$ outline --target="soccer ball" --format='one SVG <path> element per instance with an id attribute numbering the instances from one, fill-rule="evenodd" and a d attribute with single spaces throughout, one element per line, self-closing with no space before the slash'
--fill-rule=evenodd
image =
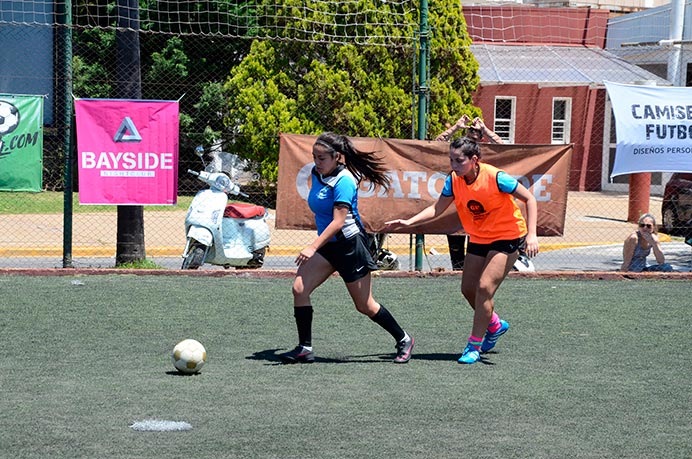
<path id="1" fill-rule="evenodd" d="M 203 345 L 199 342 L 193 339 L 186 339 L 175 345 L 172 354 L 172 358 L 173 364 L 178 371 L 188 374 L 198 373 L 207 361 L 207 354 Z"/>
<path id="2" fill-rule="evenodd" d="M 20 115 L 19 111 L 15 106 L 10 103 L 6 101 L 0 100 L 0 136 L 11 133 L 13 131 L 18 127 L 20 120 Z"/>

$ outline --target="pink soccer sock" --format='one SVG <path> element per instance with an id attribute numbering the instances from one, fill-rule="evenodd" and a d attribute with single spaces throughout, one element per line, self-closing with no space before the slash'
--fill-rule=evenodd
<path id="1" fill-rule="evenodd" d="M 471 335 L 468 340 L 468 343 L 472 345 L 476 350 L 479 350 L 482 342 L 483 338 L 479 338 L 475 336 Z"/>
<path id="2" fill-rule="evenodd" d="M 494 312 L 493 313 L 490 323 L 487 329 L 489 332 L 494 333 L 498 331 L 501 327 L 501 324 L 499 316 Z"/>

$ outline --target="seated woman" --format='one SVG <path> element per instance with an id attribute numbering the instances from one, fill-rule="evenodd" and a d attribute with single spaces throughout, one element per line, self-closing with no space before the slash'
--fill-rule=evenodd
<path id="1" fill-rule="evenodd" d="M 629 235 L 624 242 L 623 253 L 623 262 L 620 271 L 627 272 L 670 272 L 674 270 L 671 265 L 665 262 L 665 257 L 662 251 L 657 232 L 657 226 L 653 215 L 646 213 L 639 218 L 638 225 L 638 230 Z M 657 264 L 647 266 L 646 259 L 653 249 Z"/>

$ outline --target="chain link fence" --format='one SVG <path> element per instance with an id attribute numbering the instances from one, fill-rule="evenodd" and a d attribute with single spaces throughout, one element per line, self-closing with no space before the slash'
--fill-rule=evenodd
<path id="1" fill-rule="evenodd" d="M 417 3 L 405 1 L 381 2 L 224 2 L 141 2 L 137 5 L 142 99 L 180 100 L 178 205 L 144 207 L 146 257 L 165 269 L 179 269 L 185 244 L 184 219 L 192 198 L 204 185 L 185 172 L 202 168 L 194 147 L 216 145 L 247 160 L 251 170 L 240 183 L 250 202 L 268 208 L 272 240 L 262 269 L 292 269 L 295 255 L 315 237 L 313 232 L 275 229 L 278 135 L 282 132 L 314 134 L 329 130 L 352 136 L 416 138 L 418 97 L 427 97 L 427 138 L 433 139 L 463 115 L 480 116 L 506 140 L 519 144 L 565 142 L 599 152 L 589 157 L 573 158 L 572 170 L 584 175 L 570 186 L 565 234 L 561 237 L 541 237 L 543 252 L 534 260 L 538 270 L 619 269 L 622 241 L 635 227 L 628 219 L 629 205 L 627 182 L 615 187 L 603 186 L 609 168 L 607 150 L 614 147 L 614 129 L 605 116 L 584 127 L 584 120 L 569 118 L 572 91 L 556 88 L 551 100 L 559 101 L 547 109 L 537 106 L 534 91 L 505 96 L 484 87 L 458 2 L 430 2 L 430 55 L 425 69 L 428 87 L 418 87 L 421 34 Z M 76 162 L 66 164 L 65 145 L 75 148 L 74 135 L 65 142 L 74 125 L 64 108 L 74 98 L 118 98 L 117 39 L 119 14 L 132 14 L 132 2 L 72 2 L 72 23 L 56 20 L 57 12 L 31 17 L 28 4 L 38 10 L 47 4 L 59 11 L 62 2 L 25 2 L 24 12 L 2 11 L 0 30 L 4 41 L 31 43 L 39 32 L 54 36 L 50 76 L 23 66 L 1 72 L 3 87 L 17 87 L 17 81 L 35 81 L 47 89 L 43 157 L 43 190 L 39 193 L 0 191 L 0 258 L 2 267 L 62 267 L 66 237 L 72 248 L 73 267 L 111 267 L 115 264 L 117 207 L 79 205 Z M 452 269 L 446 236 L 426 235 L 423 270 Z M 401 270 L 414 267 L 414 237 L 394 234 L 382 244 L 399 257 Z M 653 177 L 649 210 L 660 220 L 663 177 Z M 66 171 L 76 177 L 71 218 L 63 210 Z M 689 252 L 679 237 L 664 237 L 679 258 L 678 264 L 689 266 Z M 603 92 L 589 100 L 597 112 L 610 113 Z M 590 265 L 591 253 L 583 248 L 597 246 L 604 262 Z M 592 135 L 599 142 L 594 145 L 576 136 Z M 535 106 L 533 110 L 517 115 L 517 107 Z M 21 59 L 37 59 L 28 47 Z M 551 70 L 535 68 L 536 74 Z M 67 62 L 72 72 L 63 72 Z"/>

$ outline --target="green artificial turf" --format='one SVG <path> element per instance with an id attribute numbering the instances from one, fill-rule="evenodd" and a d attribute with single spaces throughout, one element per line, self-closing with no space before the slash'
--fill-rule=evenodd
<path id="1" fill-rule="evenodd" d="M 676 281 L 597 281 L 508 279 L 498 291 L 496 308 L 512 327 L 482 363 L 466 366 L 455 363 L 471 330 L 471 310 L 461 299 L 458 278 L 374 279 L 374 295 L 417 340 L 412 359 L 407 365 L 393 365 L 394 340 L 373 322 L 356 312 L 340 279 L 332 278 L 312 296 L 315 309 L 313 339 L 317 360 L 313 365 L 280 365 L 275 354 L 296 346 L 290 279 L 220 278 L 161 276 L 103 275 L 76 277 L 0 276 L 0 337 L 0 457 L 15 458 L 501 458 L 686 458 L 692 450 L 692 384 L 692 332 L 688 283 Z M 177 375 L 169 357 L 174 344 L 187 337 L 203 342 L 210 358 L 199 376 Z M 135 422 L 152 419 L 189 422 L 193 429 L 181 432 L 138 432 L 129 427 Z"/>

